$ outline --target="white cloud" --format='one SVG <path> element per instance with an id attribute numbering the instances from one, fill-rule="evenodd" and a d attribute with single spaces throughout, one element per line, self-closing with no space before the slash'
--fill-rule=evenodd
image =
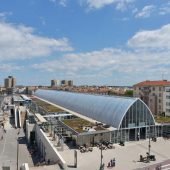
<path id="1" fill-rule="evenodd" d="M 170 24 L 169 24 L 161 27 L 160 29 L 148 31 L 148 30 L 141 31 L 137 33 L 128 41 L 128 45 L 131 47 L 136 48 L 154 48 L 159 50 L 166 49 L 170 49 Z"/>
<path id="2" fill-rule="evenodd" d="M 46 21 L 44 17 L 40 17 L 41 24 L 44 26 L 46 25 Z"/>
<path id="3" fill-rule="evenodd" d="M 12 12 L 0 12 L 0 19 L 1 21 L 5 21 L 8 16 L 12 15 Z"/>
<path id="4" fill-rule="evenodd" d="M 13 71 L 20 70 L 24 67 L 20 66 L 18 66 L 14 64 L 10 63 L 4 64 L 1 63 L 0 67 L 0 71 L 3 72 L 9 72 Z"/>
<path id="5" fill-rule="evenodd" d="M 89 9 L 99 9 L 109 5 L 114 4 L 117 10 L 124 11 L 126 8 L 127 10 L 128 5 L 135 1 L 136 0 L 80 0 L 81 2 L 83 1 L 85 5 L 86 4 L 87 5 Z"/>
<path id="6" fill-rule="evenodd" d="M 117 75 L 121 74 L 125 77 L 131 79 L 129 78 L 135 76 L 139 78 L 143 73 L 143 76 L 152 77 L 153 79 L 153 76 L 157 77 L 160 72 L 160 78 L 162 73 L 166 73 L 170 74 L 170 62 L 169 58 L 170 54 L 170 49 L 164 50 L 151 50 L 146 47 L 155 47 L 158 49 L 164 47 L 166 43 L 170 42 L 163 42 L 159 44 L 162 39 L 161 34 L 164 38 L 166 37 L 170 37 L 170 33 L 169 31 L 170 25 L 166 25 L 159 29 L 160 30 L 145 31 L 137 33 L 128 41 L 128 45 L 134 48 L 130 49 L 126 49 L 105 48 L 101 50 L 83 53 L 76 53 L 78 54 L 73 53 L 65 55 L 59 59 L 43 63 L 35 64 L 32 67 L 39 70 L 44 71 L 54 72 L 63 74 L 65 76 L 83 77 L 90 76 L 95 78 L 98 77 L 106 77 L 113 78 L 113 75 Z M 142 50 L 135 50 L 142 46 Z M 157 38 L 155 36 L 158 34 Z"/>
<path id="7" fill-rule="evenodd" d="M 115 0 L 87 0 L 86 2 L 89 8 L 92 8 L 90 9 L 94 8 L 98 9 L 104 7 L 104 6 L 112 4 L 114 1 Z"/>
<path id="8" fill-rule="evenodd" d="M 159 14 L 162 15 L 170 14 L 170 2 L 167 3 L 162 5 L 159 9 Z"/>
<path id="9" fill-rule="evenodd" d="M 150 17 L 153 12 L 155 11 L 156 7 L 153 5 L 150 5 L 146 6 L 134 16 L 137 18 L 146 18 Z"/>
<path id="10" fill-rule="evenodd" d="M 132 14 L 136 14 L 138 12 L 138 8 L 135 7 L 132 11 Z"/>
<path id="11" fill-rule="evenodd" d="M 95 51 L 87 53 L 73 54 L 69 54 L 64 56 L 64 57 L 57 60 L 47 62 L 38 64 L 34 64 L 32 68 L 51 72 L 58 72 L 63 73 L 66 75 L 73 75 L 76 77 L 81 75 L 82 76 L 88 75 L 95 76 L 107 76 L 111 77 L 114 74 L 120 73 L 132 75 L 133 73 L 137 74 L 141 73 L 145 73 L 146 70 L 151 73 L 154 73 L 157 69 L 157 65 L 160 65 L 158 70 L 165 70 L 164 66 L 162 64 L 166 63 L 170 65 L 170 61 L 169 58 L 170 52 L 164 52 L 160 53 L 145 51 L 140 52 L 142 51 L 137 52 L 133 51 L 126 51 L 119 49 L 110 48 L 106 48 L 99 51 Z M 153 62 L 153 60 L 156 60 L 157 62 Z"/>
<path id="12" fill-rule="evenodd" d="M 60 0 L 59 3 L 61 5 L 64 7 L 66 7 L 67 1 L 65 0 Z"/>
<path id="13" fill-rule="evenodd" d="M 127 9 L 129 5 L 135 1 L 136 0 L 118 0 L 116 1 L 115 2 L 117 11 L 118 10 L 123 11 Z"/>
<path id="14" fill-rule="evenodd" d="M 57 39 L 40 36 L 35 34 L 33 28 L 24 26 L 22 25 L 17 26 L 15 25 L 3 22 L 0 22 L 0 60 L 4 60 L 21 59 L 46 56 L 58 51 L 64 52 L 62 51 L 71 51 L 73 50 L 71 46 L 70 46 L 67 38 Z"/>
<path id="15" fill-rule="evenodd" d="M 61 6 L 66 7 L 67 5 L 67 0 L 48 0 L 54 3 L 60 4 Z"/>

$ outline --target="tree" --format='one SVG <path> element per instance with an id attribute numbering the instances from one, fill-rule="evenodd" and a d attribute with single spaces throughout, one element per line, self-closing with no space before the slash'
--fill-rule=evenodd
<path id="1" fill-rule="evenodd" d="M 126 90 L 124 95 L 129 97 L 133 97 L 133 90 Z"/>

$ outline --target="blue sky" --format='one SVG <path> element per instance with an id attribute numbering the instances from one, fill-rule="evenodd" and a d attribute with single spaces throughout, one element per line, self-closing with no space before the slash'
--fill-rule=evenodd
<path id="1" fill-rule="evenodd" d="M 76 85 L 84 84 L 93 85 L 132 85 L 137 82 L 147 80 L 170 79 L 170 0 L 82 0 L 0 0 L 0 71 L 0 84 L 3 85 L 3 80 L 6 76 L 11 75 L 16 76 L 18 84 L 31 85 L 49 85 L 51 79 L 73 79 Z"/>

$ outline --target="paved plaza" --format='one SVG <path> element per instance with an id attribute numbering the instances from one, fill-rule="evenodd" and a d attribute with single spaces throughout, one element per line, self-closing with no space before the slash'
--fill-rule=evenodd
<path id="1" fill-rule="evenodd" d="M 146 170 L 150 170 L 155 169 L 156 166 L 162 164 L 160 165 L 164 166 L 163 170 L 168 170 L 170 162 L 170 140 L 165 140 L 162 138 L 158 138 L 157 142 L 151 142 L 151 154 L 156 156 L 156 161 L 151 161 L 148 163 L 139 162 L 139 159 L 140 155 L 146 156 L 146 152 L 148 152 L 148 140 L 135 142 L 131 142 L 125 143 L 125 146 L 121 146 L 117 144 L 114 145 L 116 149 L 108 149 L 103 151 L 103 163 L 105 163 L 105 170 L 109 169 L 118 170 L 131 170 L 135 169 Z M 73 169 L 84 170 L 99 170 L 101 158 L 101 151 L 96 147 L 94 148 L 92 152 L 80 153 L 79 149 L 78 152 L 78 167 L 76 168 L 71 168 L 74 164 L 74 149 L 70 150 L 66 145 L 65 148 L 64 152 L 60 152 L 60 153 L 68 164 L 70 168 L 69 169 L 69 170 Z M 113 168 L 107 168 L 108 162 L 115 157 L 116 161 L 116 166 Z"/>
<path id="2" fill-rule="evenodd" d="M 17 141 L 18 133 L 17 135 L 18 130 L 13 128 L 8 119 L 7 122 L 5 124 L 4 128 L 6 131 L 5 133 L 1 126 L 0 131 L 0 168 L 5 165 L 10 165 L 11 169 L 12 170 L 16 170 L 17 164 Z M 33 162 L 30 155 L 28 151 L 24 140 L 21 140 L 23 141 L 19 143 L 18 148 L 18 166 L 19 166 L 23 163 L 29 163 L 29 166 L 33 166 Z M 24 134 L 22 130 L 22 128 L 19 135 L 19 137 L 24 139 Z M 2 137 L 3 135 L 3 139 Z"/>

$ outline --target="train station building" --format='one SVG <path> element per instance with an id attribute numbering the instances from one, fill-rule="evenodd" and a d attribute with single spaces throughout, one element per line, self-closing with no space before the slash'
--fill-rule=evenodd
<path id="1" fill-rule="evenodd" d="M 110 141 L 114 143 L 129 141 L 133 141 L 137 140 L 146 139 L 149 137 L 157 137 L 162 136 L 163 131 L 163 127 L 161 124 L 157 124 L 150 110 L 146 104 L 142 100 L 138 98 L 134 98 L 114 96 L 97 95 L 68 92 L 49 90 L 37 90 L 34 96 L 36 96 L 68 111 L 74 114 L 86 117 L 90 122 L 90 119 L 93 120 L 93 124 L 81 126 L 81 120 L 76 128 L 74 125 L 76 124 L 75 117 L 69 118 L 65 118 L 59 123 L 64 127 L 66 131 L 64 133 L 69 130 L 70 126 L 70 132 L 72 132 L 78 136 L 76 140 L 77 144 L 83 144 L 83 142 L 89 143 L 93 143 L 105 140 Z M 79 129 L 82 128 L 82 131 Z"/>

